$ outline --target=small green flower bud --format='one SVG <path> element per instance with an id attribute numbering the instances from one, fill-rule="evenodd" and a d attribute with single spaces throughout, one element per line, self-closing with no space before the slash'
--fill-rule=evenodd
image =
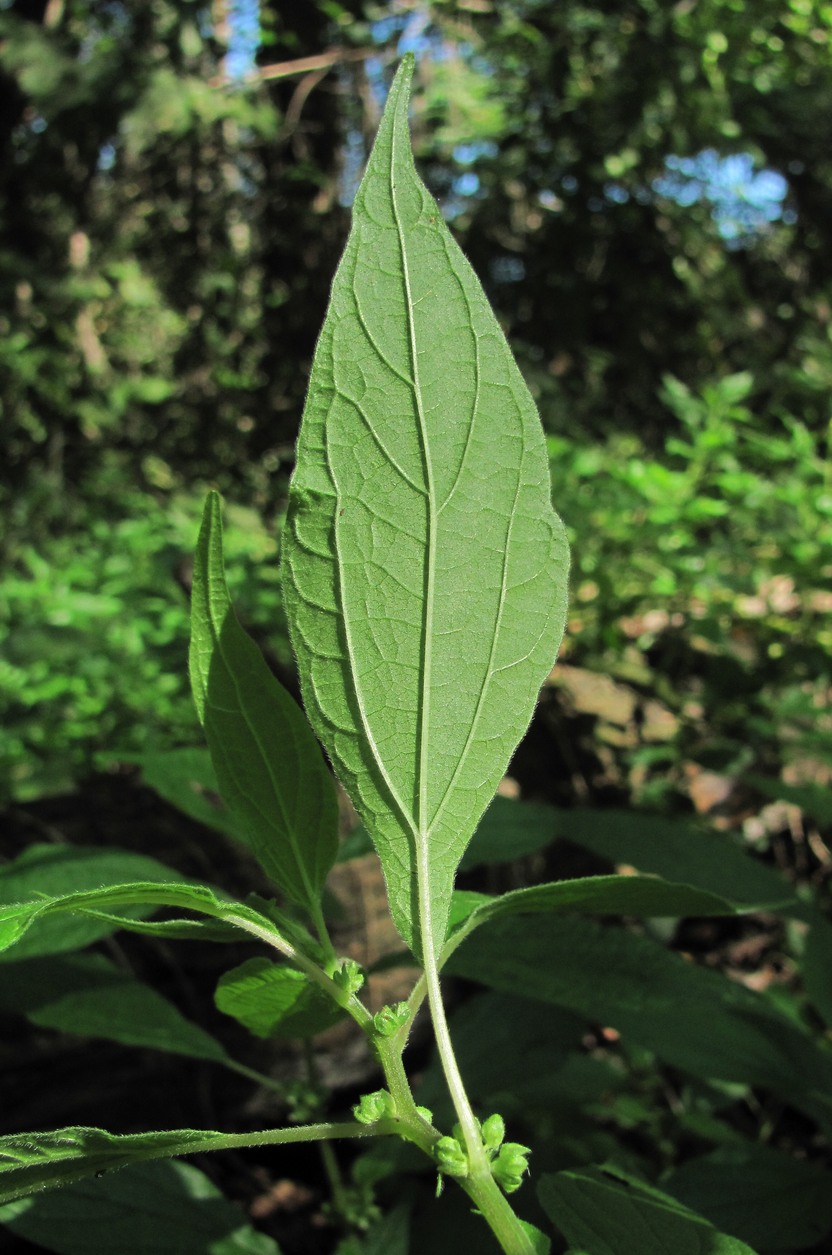
<path id="1" fill-rule="evenodd" d="M 495 1179 L 506 1193 L 511 1193 L 517 1190 L 522 1183 L 522 1178 L 527 1169 L 527 1156 L 531 1153 L 530 1148 L 511 1142 L 502 1145 L 496 1158 L 492 1164 L 492 1172 Z"/>
<path id="2" fill-rule="evenodd" d="M 363 986 L 365 982 L 365 975 L 363 969 L 355 960 L 347 958 L 342 961 L 340 966 L 332 975 L 333 982 L 350 995 L 357 993 Z"/>
<path id="3" fill-rule="evenodd" d="M 395 1116 L 395 1103 L 389 1092 L 384 1089 L 362 1096 L 358 1104 L 353 1107 L 353 1116 L 359 1122 L 366 1125 L 371 1125 Z"/>
<path id="4" fill-rule="evenodd" d="M 393 1006 L 387 1005 L 381 1008 L 373 1017 L 373 1024 L 376 1031 L 380 1036 L 387 1038 L 391 1037 L 402 1027 L 406 1024 L 410 1014 L 410 1010 L 407 1002 L 400 1002 Z"/>
<path id="5" fill-rule="evenodd" d="M 482 1125 L 481 1129 L 484 1147 L 491 1158 L 496 1154 L 503 1142 L 505 1135 L 505 1124 L 503 1118 L 496 1113 L 486 1118 Z"/>
<path id="6" fill-rule="evenodd" d="M 465 1178 L 468 1174 L 469 1167 L 467 1154 L 455 1137 L 444 1136 L 434 1145 L 434 1155 L 441 1172 L 449 1176 Z"/>
<path id="7" fill-rule="evenodd" d="M 423 1106 L 416 1106 L 416 1111 L 427 1124 L 432 1124 L 433 1118 L 433 1114 L 431 1110 Z"/>

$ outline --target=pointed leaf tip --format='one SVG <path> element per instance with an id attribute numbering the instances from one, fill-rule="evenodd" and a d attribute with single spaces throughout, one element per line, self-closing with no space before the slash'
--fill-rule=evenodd
<path id="1" fill-rule="evenodd" d="M 405 940 L 418 952 L 429 913 L 432 939 L 438 948 L 445 934 L 455 868 L 530 719 L 539 689 L 554 661 L 564 625 L 568 561 L 564 528 L 552 509 L 546 445 L 535 406 L 479 283 L 413 166 L 406 110 L 414 59 L 406 58 L 397 72 L 354 208 L 353 224 L 317 347 L 299 441 L 283 547 L 284 594 L 307 712 L 375 842 L 383 863 L 393 916 Z"/>

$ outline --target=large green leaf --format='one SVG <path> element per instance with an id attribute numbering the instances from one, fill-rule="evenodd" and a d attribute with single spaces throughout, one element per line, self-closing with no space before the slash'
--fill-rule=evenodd
<path id="1" fill-rule="evenodd" d="M 218 1255 L 280 1255 L 275 1241 L 252 1228 L 239 1208 L 226 1201 L 208 1177 L 190 1164 L 173 1161 L 135 1164 L 129 1170 L 65 1186 L 60 1192 L 50 1192 L 17 1200 L 0 1208 L 0 1222 L 15 1234 L 59 1255 L 90 1255 L 95 1252 L 112 1252 L 118 1255 Z"/>
<path id="2" fill-rule="evenodd" d="M 224 575 L 220 498 L 211 492 L 206 503 L 196 555 L 193 586 L 190 661 L 191 682 L 199 716 L 204 727 L 221 794 L 232 813 L 240 817 L 252 849 L 265 872 L 291 900 L 317 918 L 324 882 L 338 851 L 338 815 L 336 794 L 319 747 L 300 708 L 272 675 L 259 649 L 238 623 L 232 607 Z"/>
<path id="3" fill-rule="evenodd" d="M 623 1174 L 609 1170 L 588 1168 L 542 1177 L 538 1191 L 541 1203 L 552 1221 L 582 1255 L 754 1255 L 754 1251 L 739 1240 L 722 1234 L 707 1221 L 660 1191 Z"/>
<path id="4" fill-rule="evenodd" d="M 224 1063 L 228 1062 L 226 1051 L 216 1039 L 187 1019 L 159 993 L 99 954 L 78 955 L 27 959 L 5 965 L 0 974 L 0 1010 L 23 1015 L 36 1025 L 72 1033 Z"/>
<path id="5" fill-rule="evenodd" d="M 564 528 L 552 509 L 545 443 L 536 410 L 477 279 L 415 171 L 408 139 L 407 110 L 413 62 L 408 56 L 396 76 L 354 210 L 353 225 L 317 348 L 299 442 L 283 548 L 285 598 L 307 712 L 372 836 L 384 866 L 393 917 L 404 938 L 418 953 L 428 936 L 437 949 L 444 938 L 455 869 L 532 715 L 538 691 L 555 658 L 564 625 L 568 560 Z"/>
<path id="6" fill-rule="evenodd" d="M 460 946 L 445 968 L 505 992 L 547 1001 L 619 1030 L 627 1039 L 656 1053 L 663 1061 L 705 1078 L 718 1078 L 767 1088 L 785 1097 L 829 1128 L 832 1115 L 832 1058 L 809 1034 L 777 1011 L 767 999 L 718 974 L 692 964 L 649 939 L 618 927 L 605 926 L 584 918 L 548 914 L 537 917 L 532 927 L 524 918 L 499 919 Z"/>

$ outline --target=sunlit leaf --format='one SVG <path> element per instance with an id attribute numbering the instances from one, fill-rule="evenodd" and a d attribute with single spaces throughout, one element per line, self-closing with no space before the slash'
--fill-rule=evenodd
<path id="1" fill-rule="evenodd" d="M 568 559 L 564 529 L 552 509 L 546 448 L 537 413 L 486 297 L 414 168 L 408 137 L 407 110 L 413 62 L 408 56 L 395 79 L 354 210 L 353 225 L 317 348 L 299 442 L 283 551 L 285 597 L 307 713 L 378 847 L 394 918 L 404 938 L 418 953 L 427 936 L 437 948 L 444 938 L 455 869 L 531 717 L 538 691 L 555 658 L 564 625 Z"/>
<path id="2" fill-rule="evenodd" d="M 293 1039 L 311 1037 L 335 1024 L 345 1013 L 299 970 L 255 956 L 220 977 L 215 994 L 215 1003 L 220 1010 L 238 1020 L 251 1032 L 262 1037 Z"/>
<path id="3" fill-rule="evenodd" d="M 232 813 L 242 819 L 249 843 L 264 870 L 287 896 L 314 916 L 319 913 L 323 884 L 336 856 L 338 839 L 337 799 L 319 748 L 299 707 L 272 675 L 259 649 L 238 623 L 231 604 L 224 576 L 220 498 L 211 492 L 206 503 L 196 556 L 192 599 L 191 680 L 199 717 L 203 724 L 222 796 Z"/>

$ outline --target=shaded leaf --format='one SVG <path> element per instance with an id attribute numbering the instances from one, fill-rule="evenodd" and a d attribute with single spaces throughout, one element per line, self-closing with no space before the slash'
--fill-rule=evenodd
<path id="1" fill-rule="evenodd" d="M 222 1045 L 197 1025 L 189 1021 L 159 993 L 99 954 L 34 958 L 7 965 L 0 972 L 0 1010 L 21 1014 L 38 1026 L 81 1035 L 101 1038 L 132 1046 L 150 1048 L 220 1063 L 227 1063 L 228 1057 Z"/>
<path id="2" fill-rule="evenodd" d="M 805 991 L 809 1000 L 828 1027 L 832 1029 L 832 923 L 818 912 L 813 915 L 802 958 L 801 969 Z"/>
<path id="3" fill-rule="evenodd" d="M 212 492 L 206 502 L 196 555 L 193 586 L 190 673 L 198 714 L 204 727 L 221 794 L 231 812 L 241 818 L 250 845 L 264 871 L 292 901 L 317 918 L 324 881 L 337 855 L 338 817 L 336 794 L 319 748 L 300 709 L 271 673 L 259 649 L 237 622 L 224 578 L 220 498 Z"/>
<path id="4" fill-rule="evenodd" d="M 405 941 L 420 953 L 423 936 L 438 948 L 444 940 L 455 869 L 527 725 L 558 648 L 565 617 L 568 558 L 564 529 L 552 509 L 545 443 L 535 407 L 480 285 L 415 171 L 408 138 L 407 111 L 413 60 L 408 55 L 396 76 L 355 206 L 352 227 L 317 348 L 299 442 L 283 548 L 284 593 L 307 713 L 374 840 L 384 868 L 392 914 Z"/>
<path id="5" fill-rule="evenodd" d="M 126 759 L 121 755 L 121 760 L 137 764 L 141 769 L 143 782 L 158 793 L 164 800 L 202 824 L 232 838 L 247 844 L 245 831 L 239 819 L 228 810 L 220 797 L 218 784 L 209 749 L 201 746 L 191 746 L 133 755 Z"/>
<path id="6" fill-rule="evenodd" d="M 704 1218 L 685 1208 L 669 1195 L 612 1169 L 588 1168 L 544 1176 L 539 1183 L 538 1196 L 549 1217 L 570 1243 L 577 1245 L 585 1255 L 755 1255 L 751 1248 L 736 1239 L 720 1233 Z"/>
<path id="7" fill-rule="evenodd" d="M 445 970 L 477 980 L 501 991 L 561 1005 L 593 1022 L 615 1027 L 630 1040 L 656 1053 L 662 1060 L 700 1076 L 762 1086 L 782 1095 L 828 1127 L 832 1110 L 828 1097 L 832 1090 L 832 1059 L 811 1037 L 779 1012 L 763 996 L 685 960 L 644 936 L 579 917 L 539 916 L 533 923 L 517 918 L 498 921 L 461 945 L 448 961 Z"/>
<path id="8" fill-rule="evenodd" d="M 552 807 L 554 834 L 575 842 L 616 863 L 621 863 L 711 892 L 737 904 L 759 909 L 762 903 L 797 916 L 804 916 L 807 908 L 800 903 L 792 886 L 778 872 L 750 856 L 727 835 L 711 832 L 697 823 L 622 810 L 602 810 L 579 808 L 557 811 Z"/>
<path id="9" fill-rule="evenodd" d="M 60 1255 L 86 1255 L 98 1251 L 116 1252 L 120 1255 L 207 1255 L 280 1255 L 275 1241 L 252 1228 L 239 1208 L 226 1201 L 207 1176 L 191 1165 L 179 1162 L 133 1164 L 128 1172 L 109 1174 L 100 1179 L 69 1184 L 58 1193 L 48 1193 L 17 1200 L 0 1208 L 0 1222 L 15 1234 Z"/>
<path id="10" fill-rule="evenodd" d="M 662 1189 L 687 1206 L 699 1212 L 721 1230 L 762 1249 L 797 1251 L 818 1244 L 832 1230 L 832 1173 L 821 1165 L 800 1160 L 766 1146 L 744 1142 L 724 1147 L 685 1164 L 662 1181 Z"/>

